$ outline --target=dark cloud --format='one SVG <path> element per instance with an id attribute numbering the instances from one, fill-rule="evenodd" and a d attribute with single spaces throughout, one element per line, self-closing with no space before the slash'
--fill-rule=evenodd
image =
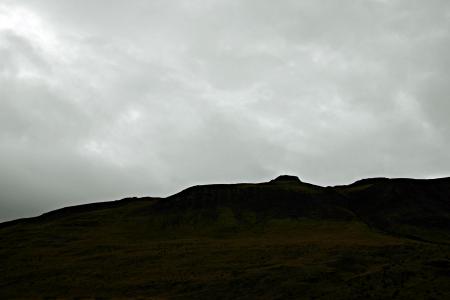
<path id="1" fill-rule="evenodd" d="M 449 138 L 449 91 L 450 5 L 447 0 L 415 1 L 406 0 L 326 1 L 221 1 L 138 1 L 132 2 L 95 0 L 88 3 L 56 0 L 4 1 L 0 4 L 0 219 L 6 220 L 72 204 L 113 199 L 136 195 L 167 195 L 192 184 L 267 180 L 281 173 L 293 173 L 305 180 L 320 184 L 339 184 L 369 176 L 399 176 L 422 177 L 448 176 L 450 171 Z"/>

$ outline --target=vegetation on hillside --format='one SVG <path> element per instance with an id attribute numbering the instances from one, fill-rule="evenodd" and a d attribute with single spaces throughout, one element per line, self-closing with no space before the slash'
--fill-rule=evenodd
<path id="1" fill-rule="evenodd" d="M 397 179 L 366 180 L 347 186 L 325 188 L 286 178 L 267 183 L 253 184 L 196 186 L 167 198 L 133 198 L 110 202 L 78 206 L 50 212 L 39 217 L 0 224 L 0 299 L 283 299 L 450 299 L 450 259 L 450 184 L 447 179 L 424 181 Z"/>

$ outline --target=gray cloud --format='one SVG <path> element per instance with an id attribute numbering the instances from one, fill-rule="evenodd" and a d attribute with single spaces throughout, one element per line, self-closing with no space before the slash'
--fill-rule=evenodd
<path id="1" fill-rule="evenodd" d="M 0 219 L 4 220 L 33 214 L 68 205 L 139 195 L 168 195 L 192 184 L 267 180 L 281 173 L 295 173 L 304 180 L 326 185 L 346 183 L 367 176 L 397 176 L 420 177 L 448 176 L 450 169 L 449 81 L 450 5 L 447 0 L 415 1 L 398 0 L 334 1 L 224 1 L 134 1 L 132 5 L 119 1 L 94 0 L 87 4 L 75 1 L 45 0 L 16 1 L 0 0 Z"/>

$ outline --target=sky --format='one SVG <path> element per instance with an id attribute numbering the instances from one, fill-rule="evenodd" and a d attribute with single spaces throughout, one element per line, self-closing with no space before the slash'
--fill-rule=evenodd
<path id="1" fill-rule="evenodd" d="M 429 178 L 450 176 L 450 1 L 444 0 L 164 0 L 134 1 L 0 0 L 0 221 L 35 215 L 64 206 L 136 196 L 167 196 L 195 184 L 267 181 L 281 174 L 295 174 L 304 181 L 322 185 L 346 184 L 362 178 L 379 176 Z"/>

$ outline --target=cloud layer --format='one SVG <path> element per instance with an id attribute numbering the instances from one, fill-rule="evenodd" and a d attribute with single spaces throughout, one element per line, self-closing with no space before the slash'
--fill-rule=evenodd
<path id="1" fill-rule="evenodd" d="M 73 204 L 114 199 L 136 195 L 165 196 L 190 185 L 217 182 L 265 181 L 281 173 L 294 173 L 304 180 L 325 185 L 348 183 L 361 177 L 380 176 L 435 177 L 450 174 L 450 83 L 450 4 L 447 0 L 283 1 L 240 0 L 134 1 L 132 5 L 123 1 L 92 0 L 88 2 L 52 0 L 0 1 L 0 221 Z"/>

